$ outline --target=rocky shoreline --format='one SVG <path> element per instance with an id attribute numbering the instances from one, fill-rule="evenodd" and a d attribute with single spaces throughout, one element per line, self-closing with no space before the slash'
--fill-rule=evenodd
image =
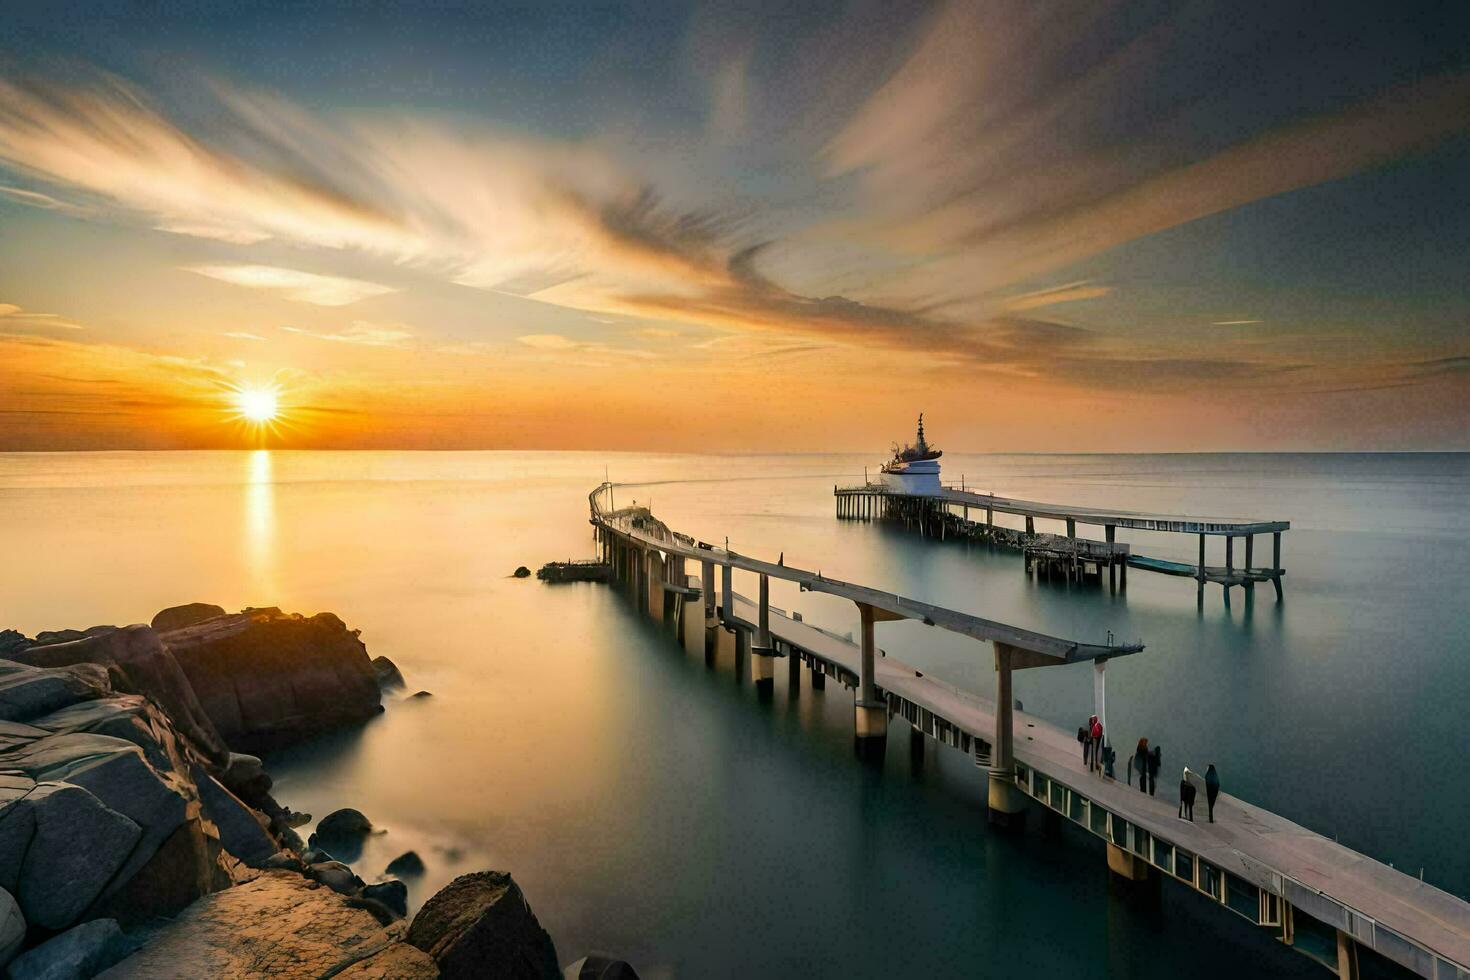
<path id="1" fill-rule="evenodd" d="M 233 612 L 198 602 L 163 610 L 147 625 L 44 632 L 33 638 L 0 630 L 0 966 L 12 980 L 60 980 L 84 977 L 236 977 L 469 978 L 637 977 L 627 963 L 595 954 L 560 968 L 555 946 L 509 873 L 488 870 L 455 878 L 408 920 L 405 876 L 422 873 L 422 860 L 411 851 L 392 861 L 379 881 L 368 883 L 332 854 L 354 855 L 373 826 L 367 816 L 349 808 L 327 815 L 305 843 L 296 830 L 311 820 L 271 796 L 272 780 L 257 755 L 367 720 L 383 710 L 383 694 L 405 689 L 400 669 L 385 657 L 370 658 L 356 631 L 330 612 L 307 617 L 267 607 Z"/>

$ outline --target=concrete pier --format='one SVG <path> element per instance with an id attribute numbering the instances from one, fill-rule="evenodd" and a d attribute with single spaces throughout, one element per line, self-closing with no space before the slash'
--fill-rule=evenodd
<path id="1" fill-rule="evenodd" d="M 1126 590 L 1128 568 L 1196 579 L 1200 602 L 1206 583 L 1220 584 L 1227 603 L 1230 589 L 1238 585 L 1249 591 L 1257 582 L 1272 582 L 1279 602 L 1282 598 L 1281 534 L 1290 528 L 1289 522 L 1195 517 L 1093 508 L 1028 501 L 951 488 L 925 494 L 900 493 L 884 484 L 834 487 L 839 518 L 853 511 L 855 499 L 903 521 L 904 526 L 941 540 L 956 537 L 1023 551 L 1026 572 L 1070 582 L 1101 581 L 1105 576 L 1112 591 Z M 1199 538 L 1198 561 L 1191 564 L 1136 554 L 1128 544 L 1117 541 L 1117 529 L 1196 534 Z M 1272 560 L 1268 568 L 1256 565 L 1254 537 L 1264 533 L 1273 534 Z M 1207 537 L 1224 538 L 1223 566 L 1208 565 L 1205 544 Z M 995 512 L 1022 517 L 1025 531 L 995 526 Z M 1078 537 L 1077 525 L 1093 525 L 1103 528 L 1104 541 Z M 1062 533 L 1037 532 L 1037 520 L 1054 521 Z M 1236 567 L 1235 538 L 1244 538 L 1244 565 Z M 968 519 L 971 508 L 986 510 L 985 524 Z M 958 505 L 962 513 L 954 514 L 949 508 Z"/>
<path id="2" fill-rule="evenodd" d="M 750 657 L 750 637 L 768 635 L 774 651 L 810 667 L 814 691 L 830 676 L 854 690 L 857 744 L 877 744 L 875 729 L 897 718 L 926 738 L 964 753 L 986 772 L 988 813 L 1000 825 L 1017 824 L 1029 808 L 1041 807 L 1100 839 L 1112 873 L 1134 880 L 1157 875 L 1269 932 L 1344 977 L 1354 977 L 1364 948 L 1420 976 L 1437 980 L 1470 980 L 1470 904 L 1237 797 L 1220 794 L 1214 823 L 1179 819 L 1174 799 L 1141 793 L 1084 767 L 1073 732 L 1015 708 L 1013 671 L 1075 663 L 1093 663 L 1096 713 L 1105 712 L 1101 662 L 1140 652 L 1141 644 L 1094 644 L 1054 637 L 794 567 L 739 555 L 673 532 L 642 509 L 605 510 L 606 484 L 589 495 L 593 524 L 609 533 L 612 548 L 642 567 L 645 550 L 697 559 L 707 573 L 721 566 L 719 616 L 722 628 L 734 631 L 740 655 Z M 993 645 L 997 683 L 994 698 L 954 688 L 893 656 L 880 656 L 874 628 L 878 622 L 907 618 Z M 769 598 L 752 600 L 732 591 L 733 568 L 796 583 L 802 590 L 832 594 L 857 604 L 863 633 L 856 643 L 771 607 Z M 905 503 L 886 499 L 880 505 L 901 513 Z M 1013 738 L 1017 727 L 1027 735 L 1019 744 Z M 1303 941 L 1309 933 L 1326 943 Z"/>

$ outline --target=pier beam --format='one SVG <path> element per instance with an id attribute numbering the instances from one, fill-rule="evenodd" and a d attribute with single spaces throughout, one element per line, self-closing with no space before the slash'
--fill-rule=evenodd
<path id="1" fill-rule="evenodd" d="M 1110 841 L 1107 845 L 1107 862 L 1110 871 L 1129 881 L 1145 881 L 1149 879 L 1152 868 L 1146 859 L 1122 848 Z"/>
<path id="2" fill-rule="evenodd" d="M 1008 644 L 994 642 L 996 680 L 995 717 L 995 732 L 991 747 L 991 762 L 987 774 L 988 819 L 992 824 L 1004 829 L 1015 829 L 1024 825 L 1025 811 L 1025 795 L 1016 784 L 1013 748 L 1013 710 L 1014 700 L 1012 684 L 1013 656 L 1015 652 Z"/>
<path id="3" fill-rule="evenodd" d="M 774 683 L 774 651 L 771 644 L 769 590 L 769 577 L 762 573 L 759 577 L 759 590 L 758 627 L 751 650 L 750 663 L 751 681 L 759 688 L 772 688 Z"/>
<path id="4" fill-rule="evenodd" d="M 857 603 L 861 619 L 861 647 L 859 684 L 855 694 L 855 734 L 858 739 L 881 738 L 886 735 L 887 715 L 887 703 L 878 697 L 875 680 L 876 645 L 875 640 L 875 622 L 899 619 L 897 615 L 863 603 Z"/>

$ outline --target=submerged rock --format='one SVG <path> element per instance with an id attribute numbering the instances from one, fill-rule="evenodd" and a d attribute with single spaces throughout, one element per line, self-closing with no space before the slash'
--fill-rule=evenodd
<path id="1" fill-rule="evenodd" d="M 372 822 L 360 811 L 352 808 L 342 808 L 326 815 L 317 826 L 315 835 L 324 840 L 333 839 L 347 839 L 365 836 L 373 830 Z"/>
<path id="2" fill-rule="evenodd" d="M 639 980 L 639 976 L 632 966 L 625 961 L 600 953 L 593 953 L 568 965 L 563 972 L 564 980 Z"/>
<path id="3" fill-rule="evenodd" d="M 410 850 L 392 860 L 385 869 L 385 873 L 391 875 L 399 877 L 415 876 L 423 874 L 425 870 L 424 863 L 416 851 Z"/>
<path id="4" fill-rule="evenodd" d="M 527 566 L 518 566 L 512 575 L 517 578 L 527 578 L 532 574 Z"/>
<path id="5" fill-rule="evenodd" d="M 401 672 L 394 662 L 385 656 L 378 656 L 371 661 L 372 665 L 380 690 L 384 691 L 401 690 L 407 685 Z"/>
<path id="6" fill-rule="evenodd" d="M 421 690 L 410 696 L 410 699 L 425 699 L 433 697 L 432 693 L 425 690 Z"/>
<path id="7" fill-rule="evenodd" d="M 226 615 L 226 611 L 218 605 L 197 602 L 167 608 L 157 613 L 153 618 L 150 625 L 156 630 L 165 631 L 187 627 L 217 617 Z"/>
<path id="8" fill-rule="evenodd" d="M 561 977 L 554 944 L 539 923 L 521 891 L 508 873 L 488 871 L 460 876 L 431 898 L 414 918 L 406 941 L 433 957 L 445 980 L 457 980 L 493 976 L 513 980 Z"/>
<path id="9" fill-rule="evenodd" d="M 8 975 L 11 980 L 74 980 L 93 976 L 117 962 L 128 952 L 127 943 L 117 922 L 111 919 L 96 919 L 77 926 L 52 938 L 18 957 L 9 965 Z"/>
<path id="10" fill-rule="evenodd" d="M 361 892 L 362 897 L 379 902 L 394 912 L 397 916 L 401 918 L 407 915 L 407 907 L 408 893 L 407 886 L 401 881 L 394 879 L 374 884 L 366 885 Z"/>
<path id="11" fill-rule="evenodd" d="M 332 860 L 309 865 L 306 873 L 308 877 L 343 895 L 357 895 L 365 883 L 345 864 L 339 861 Z"/>

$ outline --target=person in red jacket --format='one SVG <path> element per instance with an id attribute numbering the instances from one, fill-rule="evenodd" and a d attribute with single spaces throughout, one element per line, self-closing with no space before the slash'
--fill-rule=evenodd
<path id="1" fill-rule="evenodd" d="M 1092 767 L 1095 771 L 1101 768 L 1101 751 L 1104 732 L 1100 719 L 1096 716 L 1092 716 L 1090 733 L 1092 744 Z"/>

